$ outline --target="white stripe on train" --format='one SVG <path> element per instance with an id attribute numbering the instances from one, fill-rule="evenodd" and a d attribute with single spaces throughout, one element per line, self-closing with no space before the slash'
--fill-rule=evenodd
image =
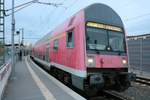
<path id="1" fill-rule="evenodd" d="M 75 75 L 79 77 L 83 77 L 83 78 L 87 76 L 87 72 L 85 71 L 75 69 L 68 67 L 64 65 L 59 64 L 54 62 L 49 63 L 40 59 L 36 57 L 34 57 L 35 60 L 45 65 L 50 66 L 52 65 L 60 69 L 72 74 Z"/>

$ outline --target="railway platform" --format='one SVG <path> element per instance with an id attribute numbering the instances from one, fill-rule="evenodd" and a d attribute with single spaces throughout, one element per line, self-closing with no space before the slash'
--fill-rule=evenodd
<path id="1" fill-rule="evenodd" d="M 31 60 L 29 57 L 25 57 L 23 60 L 16 63 L 15 68 L 15 72 L 14 76 L 10 76 L 15 78 L 12 79 L 10 78 L 6 87 L 2 100 L 84 100 L 86 99 L 82 97 L 73 91 L 57 80 L 48 74 L 39 67 L 33 62 Z"/>

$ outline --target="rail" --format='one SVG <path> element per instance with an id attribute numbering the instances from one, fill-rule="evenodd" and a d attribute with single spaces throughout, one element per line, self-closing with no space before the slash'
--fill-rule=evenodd
<path id="1" fill-rule="evenodd" d="M 89 99 L 87 100 L 133 100 L 131 97 L 125 96 L 117 92 L 113 91 L 112 91 L 105 90 L 101 92 L 99 96 L 96 96 Z"/>
<path id="2" fill-rule="evenodd" d="M 115 99 L 116 100 L 132 100 L 131 97 L 125 96 L 117 92 L 113 91 L 104 91 L 105 94 L 109 96 L 107 97 L 111 97 Z"/>
<path id="3" fill-rule="evenodd" d="M 136 77 L 136 78 L 135 82 L 138 83 L 144 84 L 150 86 L 150 79 L 142 77 Z"/>

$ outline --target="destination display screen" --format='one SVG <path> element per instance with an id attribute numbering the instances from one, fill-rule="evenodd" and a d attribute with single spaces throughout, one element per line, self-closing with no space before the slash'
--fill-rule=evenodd
<path id="1" fill-rule="evenodd" d="M 104 29 L 109 30 L 121 32 L 123 32 L 123 30 L 121 28 L 114 26 L 104 24 L 92 22 L 87 22 L 87 26 L 91 27 Z"/>

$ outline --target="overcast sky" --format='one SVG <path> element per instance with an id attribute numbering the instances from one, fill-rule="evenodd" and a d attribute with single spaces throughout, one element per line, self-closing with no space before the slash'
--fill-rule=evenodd
<path id="1" fill-rule="evenodd" d="M 64 5 L 57 7 L 47 5 L 37 4 L 36 3 L 29 6 L 15 13 L 16 25 L 16 31 L 20 28 L 24 28 L 25 32 L 24 31 L 25 42 L 28 43 L 35 43 L 35 42 L 46 34 L 72 15 L 79 11 L 81 9 L 93 3 L 102 3 L 108 5 L 112 8 L 119 14 L 123 21 L 127 32 L 127 35 L 132 35 L 145 34 L 150 33 L 150 0 L 40 0 L 43 2 L 49 2 L 58 4 L 62 3 Z M 7 17 L 6 18 L 6 42 L 10 44 L 11 38 L 11 16 Z M 15 0 L 15 4 L 16 6 L 27 2 L 32 0 Z M 13 0 L 5 0 L 6 4 L 4 9 L 8 9 L 11 8 L 11 1 Z M 15 41 L 18 42 L 18 38 L 19 37 L 15 36 Z M 12 12 L 6 12 L 8 14 Z"/>

